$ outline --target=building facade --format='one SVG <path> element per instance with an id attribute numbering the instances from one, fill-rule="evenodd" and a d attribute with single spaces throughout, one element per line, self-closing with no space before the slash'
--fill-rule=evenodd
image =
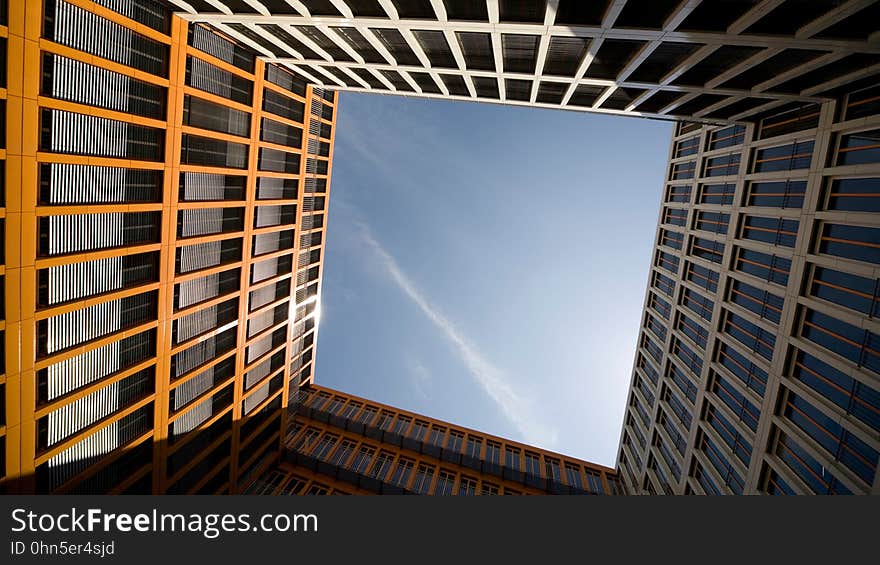
<path id="1" fill-rule="evenodd" d="M 311 405 L 292 421 L 305 427 L 286 449 L 291 396 L 312 382 L 338 90 L 477 101 L 678 120 L 664 186 L 655 251 L 619 456 L 620 479 L 631 493 L 878 492 L 879 326 L 878 99 L 880 1 L 763 0 L 750 2 L 522 0 L 0 0 L 0 175 L 2 179 L 0 299 L 0 491 L 27 493 L 236 493 L 287 457 L 283 470 L 327 481 L 327 462 L 297 444 L 311 426 L 361 446 L 351 421 L 335 426 Z M 403 460 L 453 474 L 453 491 L 474 479 L 514 490 L 577 492 L 575 480 L 556 480 L 550 459 L 590 467 L 538 449 L 538 469 L 512 481 L 482 452 L 479 469 L 443 458 L 447 448 L 385 438 L 373 446 Z M 412 490 L 413 483 L 361 474 L 353 486 L 345 461 L 331 483 L 343 491 Z M 602 470 L 604 493 L 618 492 Z M 422 417 L 378 407 L 414 421 Z"/>
<path id="2" fill-rule="evenodd" d="M 300 389 L 299 397 L 291 400 L 292 416 L 285 440 L 285 450 L 279 466 L 265 474 L 247 488 L 248 494 L 395 494 L 456 495 L 522 495 L 554 494 L 607 495 L 624 494 L 615 470 L 494 436 L 315 385 Z"/>
<path id="3" fill-rule="evenodd" d="M 639 341 L 619 455 L 619 469 L 630 493 L 880 494 L 878 458 L 880 451 L 880 226 L 880 83 L 875 79 L 838 87 L 835 100 L 819 104 L 796 104 L 769 112 L 753 123 L 720 127 L 680 124 L 673 136 Z"/>
<path id="4" fill-rule="evenodd" d="M 335 113 L 335 94 L 313 86 L 289 71 L 258 59 L 251 50 L 205 27 L 175 18 L 164 3 L 153 1 L 19 0 L 2 4 L 3 96 L 6 142 L 2 152 L 6 191 L 2 219 L 5 237 L 3 347 L 0 489 L 21 493 L 144 492 L 234 492 L 278 455 L 290 387 L 311 379 Z"/>

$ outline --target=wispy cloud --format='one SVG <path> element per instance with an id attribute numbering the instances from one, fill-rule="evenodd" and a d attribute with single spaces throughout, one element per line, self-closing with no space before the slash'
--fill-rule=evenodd
<path id="1" fill-rule="evenodd" d="M 431 372 L 418 360 L 413 360 L 410 364 L 410 368 L 413 386 L 417 394 L 423 399 L 427 400 L 429 397 L 428 388 L 432 380 Z"/>
<path id="2" fill-rule="evenodd" d="M 508 420 L 517 428 L 527 442 L 541 444 L 549 447 L 555 444 L 558 435 L 556 430 L 545 426 L 536 418 L 530 403 L 515 390 L 508 376 L 485 357 L 472 342 L 457 329 L 454 325 L 423 293 L 400 268 L 396 261 L 375 238 L 369 226 L 357 221 L 356 226 L 360 233 L 361 240 L 376 256 L 393 281 L 400 289 L 442 333 L 466 367 L 470 375 L 495 403 Z"/>

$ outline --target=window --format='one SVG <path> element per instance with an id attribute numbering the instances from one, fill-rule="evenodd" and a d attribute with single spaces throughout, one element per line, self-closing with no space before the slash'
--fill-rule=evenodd
<path id="1" fill-rule="evenodd" d="M 807 308 L 805 314 L 801 336 L 845 358 L 859 366 L 864 367 L 880 375 L 880 336 L 864 329 L 859 328 L 822 313 Z"/>
<path id="2" fill-rule="evenodd" d="M 757 150 L 755 154 L 755 160 L 752 172 L 784 171 L 809 168 L 811 163 L 814 145 L 814 141 L 798 142 L 780 146 Z"/>
<path id="3" fill-rule="evenodd" d="M 671 298 L 673 296 L 675 285 L 675 281 L 659 272 L 654 272 L 652 276 L 653 278 L 652 286 Z"/>
<path id="4" fill-rule="evenodd" d="M 396 420 L 394 424 L 394 433 L 401 435 L 405 435 L 409 427 L 413 420 L 407 416 L 399 415 Z"/>
<path id="5" fill-rule="evenodd" d="M 724 183 L 722 184 L 709 184 L 701 185 L 699 203 L 703 204 L 732 205 L 734 198 L 736 185 L 733 183 Z"/>
<path id="6" fill-rule="evenodd" d="M 675 152 L 674 158 L 682 157 L 696 154 L 699 149 L 699 135 L 687 139 L 676 142 Z"/>
<path id="7" fill-rule="evenodd" d="M 378 422 L 378 427 L 383 430 L 387 431 L 391 429 L 391 426 L 394 419 L 394 413 L 382 409 Z"/>
<path id="8" fill-rule="evenodd" d="M 691 179 L 694 178 L 696 167 L 696 161 L 687 161 L 689 162 L 677 163 L 672 166 L 671 176 L 671 180 Z"/>
<path id="9" fill-rule="evenodd" d="M 686 280 L 691 282 L 702 288 L 707 290 L 712 293 L 717 292 L 719 277 L 718 273 L 706 267 L 688 261 L 685 265 L 684 275 Z"/>
<path id="10" fill-rule="evenodd" d="M 664 385 L 663 390 L 662 397 L 669 407 L 677 419 L 685 429 L 689 430 L 692 422 L 692 415 L 690 411 L 683 401 L 679 399 L 673 390 Z"/>
<path id="11" fill-rule="evenodd" d="M 791 264 L 791 260 L 774 255 L 767 254 L 743 248 L 738 248 L 734 268 L 737 271 L 749 274 L 762 280 L 783 286 L 787 286 Z"/>
<path id="12" fill-rule="evenodd" d="M 308 488 L 305 494 L 308 495 L 327 495 L 331 489 L 324 485 L 317 483 L 312 483 Z"/>
<path id="13" fill-rule="evenodd" d="M 653 359 L 659 364 L 662 359 L 663 353 L 662 349 L 653 342 L 647 335 L 648 334 L 643 334 L 642 345 Z"/>
<path id="14" fill-rule="evenodd" d="M 705 238 L 693 237 L 692 240 L 690 254 L 716 263 L 721 263 L 722 261 L 725 245 L 719 242 Z"/>
<path id="15" fill-rule="evenodd" d="M 679 313 L 678 318 L 677 329 L 686 335 L 696 344 L 702 349 L 706 348 L 708 337 L 708 331 L 706 329 L 683 313 Z"/>
<path id="16" fill-rule="evenodd" d="M 719 353 L 718 362 L 729 370 L 742 381 L 745 386 L 763 397 L 766 387 L 768 376 L 767 372 L 753 363 L 746 357 L 734 348 L 722 343 L 719 349 Z"/>
<path id="17" fill-rule="evenodd" d="M 467 455 L 479 459 L 481 455 L 482 449 L 482 440 L 483 439 L 468 435 L 467 440 Z"/>
<path id="18" fill-rule="evenodd" d="M 679 481 L 681 474 L 681 468 L 676 458 L 669 449 L 659 434 L 655 434 L 654 444 L 662 458 L 669 468 L 673 475 L 675 483 Z M 659 467 L 654 468 L 663 479 L 666 484 L 666 491 L 671 492 L 668 483 L 670 482 L 663 476 L 661 471 L 659 471 Z"/>
<path id="19" fill-rule="evenodd" d="M 663 317 L 663 318 L 668 320 L 671 311 L 671 307 L 669 303 L 655 294 L 651 293 L 648 300 L 648 306 L 653 309 Z"/>
<path id="20" fill-rule="evenodd" d="M 841 136 L 839 148 L 837 154 L 836 165 L 850 165 L 876 163 L 880 162 L 880 129 L 865 131 Z"/>
<path id="21" fill-rule="evenodd" d="M 446 433 L 446 429 L 442 427 L 436 426 L 432 426 L 430 436 L 430 443 L 435 446 L 442 447 L 444 439 Z"/>
<path id="22" fill-rule="evenodd" d="M 441 470 L 438 475 L 438 479 L 435 494 L 438 495 L 445 496 L 452 495 L 455 479 L 455 475 L 453 472 L 445 470 Z"/>
<path id="23" fill-rule="evenodd" d="M 475 496 L 477 491 L 477 479 L 469 477 L 462 476 L 459 484 L 458 496 Z"/>
<path id="24" fill-rule="evenodd" d="M 722 440 L 743 463 L 748 466 L 751 453 L 751 445 L 728 420 L 713 405 L 709 404 L 706 410 L 705 420 L 709 427 L 713 429 L 720 436 Z"/>
<path id="25" fill-rule="evenodd" d="M 331 414 L 337 414 L 345 403 L 345 399 L 337 396 L 332 399 L 330 404 L 326 410 L 328 412 Z"/>
<path id="26" fill-rule="evenodd" d="M 682 305 L 689 309 L 696 314 L 707 321 L 711 319 L 714 306 L 714 302 L 694 291 L 690 289 L 685 288 L 682 294 Z"/>
<path id="27" fill-rule="evenodd" d="M 366 474 L 368 468 L 376 449 L 366 446 L 361 446 L 351 465 L 351 470 L 360 474 Z"/>
<path id="28" fill-rule="evenodd" d="M 520 463 L 521 453 L 518 449 L 510 447 L 505 447 L 505 466 L 509 469 L 516 471 L 520 471 Z"/>
<path id="29" fill-rule="evenodd" d="M 772 218 L 756 216 L 745 216 L 742 226 L 741 238 L 764 242 L 769 244 L 790 247 L 794 247 L 799 226 L 799 221 L 790 219 L 778 218 Z"/>
<path id="30" fill-rule="evenodd" d="M 764 290 L 762 290 L 737 280 L 733 280 L 731 286 L 729 300 L 755 313 L 761 317 L 775 324 L 779 323 L 781 316 L 783 305 L 783 298 Z"/>
<path id="31" fill-rule="evenodd" d="M 696 217 L 694 225 L 694 229 L 716 234 L 726 234 L 728 229 L 730 215 L 723 213 L 704 211 L 698 211 Z"/>
<path id="32" fill-rule="evenodd" d="M 357 402 L 351 401 L 344 408 L 342 413 L 342 417 L 351 420 L 356 413 L 361 409 L 363 405 Z"/>
<path id="33" fill-rule="evenodd" d="M 418 494 L 429 494 L 435 471 L 434 467 L 429 466 L 424 464 L 420 464 L 413 483 L 412 490 Z"/>
<path id="34" fill-rule="evenodd" d="M 343 466 L 355 449 L 356 443 L 349 440 L 343 440 L 338 449 L 334 452 L 329 461 L 332 464 L 338 466 Z"/>
<path id="35" fill-rule="evenodd" d="M 298 495 L 305 486 L 308 481 L 307 479 L 293 475 L 288 483 L 279 491 L 278 495 Z"/>
<path id="36" fill-rule="evenodd" d="M 878 463 L 878 452 L 844 428 L 835 420 L 827 416 L 804 399 L 789 391 L 783 410 L 783 415 L 808 436 L 818 445 L 822 447 L 833 461 L 840 462 L 868 485 L 872 484 Z"/>
<path id="37" fill-rule="evenodd" d="M 729 381 L 717 373 L 712 372 L 712 382 L 710 390 L 753 432 L 757 432 L 758 421 L 760 417 L 760 410 L 750 401 Z"/>
<path id="38" fill-rule="evenodd" d="M 880 85 L 875 84 L 848 94 L 846 102 L 845 119 L 850 120 L 875 114 L 880 113 Z"/>
<path id="39" fill-rule="evenodd" d="M 505 486 L 503 494 L 506 495 L 521 495 L 523 494 L 519 491 Z"/>
<path id="40" fill-rule="evenodd" d="M 673 202 L 686 203 L 690 201 L 691 189 L 690 185 L 685 185 L 683 186 L 670 186 L 667 190 L 666 202 Z"/>
<path id="41" fill-rule="evenodd" d="M 463 434 L 452 429 L 449 433 L 449 439 L 446 446 L 446 449 L 451 452 L 460 453 L 461 451 L 463 440 Z"/>
<path id="42" fill-rule="evenodd" d="M 768 361 L 772 359 L 773 351 L 775 344 L 775 337 L 772 332 L 765 330 L 742 317 L 728 311 L 723 327 L 723 331 L 741 343 L 752 351 L 760 355 Z"/>
<path id="43" fill-rule="evenodd" d="M 407 484 L 412 473 L 412 470 L 414 466 L 414 461 L 407 459 L 401 458 L 398 462 L 391 479 L 391 483 L 398 486 L 405 487 Z"/>
<path id="44" fill-rule="evenodd" d="M 790 370 L 791 378 L 805 385 L 843 410 L 846 414 L 858 419 L 872 428 L 876 431 L 880 431 L 880 391 L 856 380 L 815 357 L 804 352 L 797 351 Z"/>
<path id="45" fill-rule="evenodd" d="M 481 487 L 480 495 L 499 495 L 500 491 L 499 485 L 483 481 Z"/>
<path id="46" fill-rule="evenodd" d="M 729 487 L 734 494 L 743 494 L 744 482 L 742 478 L 724 454 L 707 434 L 702 433 L 699 443 L 700 449 L 706 456 L 712 466 L 721 478 L 724 485 Z M 701 485 L 706 487 L 701 481 Z"/>
<path id="47" fill-rule="evenodd" d="M 684 455 L 687 443 L 685 436 L 682 434 L 674 420 L 668 416 L 664 410 L 660 410 L 658 416 L 658 425 L 666 432 L 679 455 Z"/>
<path id="48" fill-rule="evenodd" d="M 658 251 L 656 265 L 674 274 L 677 274 L 679 262 L 679 258 L 669 253 L 662 251 Z"/>
<path id="49" fill-rule="evenodd" d="M 647 312 L 646 317 L 646 322 L 645 327 L 654 333 L 654 335 L 658 337 L 661 342 L 665 340 L 667 331 L 665 326 L 658 321 L 656 317 Z"/>
<path id="50" fill-rule="evenodd" d="M 876 228 L 826 223 L 822 227 L 819 251 L 830 255 L 867 262 L 880 265 L 880 229 Z"/>
<path id="51" fill-rule="evenodd" d="M 691 380 L 684 371 L 680 369 L 677 365 L 670 363 L 667 373 L 667 376 L 685 396 L 693 404 L 696 400 L 697 389 Z M 648 418 L 644 423 L 648 426 L 650 419 Z"/>
<path id="52" fill-rule="evenodd" d="M 641 403 L 638 396 L 634 394 L 631 394 L 630 406 L 634 407 L 637 414 L 642 422 L 646 427 L 650 427 L 650 417 L 644 407 Z"/>
<path id="53" fill-rule="evenodd" d="M 661 229 L 660 234 L 660 244 L 670 247 L 677 250 L 681 250 L 683 243 L 683 234 L 665 229 Z"/>
<path id="54" fill-rule="evenodd" d="M 553 480 L 557 482 L 561 482 L 561 469 L 559 460 L 547 457 L 545 457 L 545 469 L 546 477 Z"/>
<path id="55" fill-rule="evenodd" d="M 486 451 L 486 455 L 485 459 L 488 463 L 496 465 L 500 464 L 501 450 L 501 444 L 491 441 L 487 441 Z"/>
<path id="56" fill-rule="evenodd" d="M 758 139 L 773 137 L 817 127 L 820 113 L 818 104 L 811 103 L 805 104 L 797 102 L 794 107 L 788 105 L 781 110 L 761 119 L 758 130 L 759 132 Z"/>
<path id="57" fill-rule="evenodd" d="M 293 445 L 293 450 L 303 453 L 308 451 L 309 449 L 315 442 L 320 435 L 320 430 L 315 428 L 309 427 L 295 442 Z"/>
<path id="58" fill-rule="evenodd" d="M 653 405 L 655 400 L 654 395 L 652 391 L 647 385 L 640 377 L 636 376 L 634 383 L 635 388 L 639 390 L 642 393 L 649 405 Z"/>
<path id="59" fill-rule="evenodd" d="M 663 223 L 678 226 L 685 226 L 687 219 L 687 209 L 673 208 L 665 208 L 663 218 Z"/>
<path id="60" fill-rule="evenodd" d="M 716 130 L 709 133 L 709 139 L 708 150 L 712 150 L 741 145 L 744 141 L 745 127 L 740 125 L 736 125 Z"/>
<path id="61" fill-rule="evenodd" d="M 571 486 L 578 489 L 583 490 L 583 482 L 581 477 L 580 468 L 577 466 L 572 464 L 566 463 L 565 467 L 567 483 Z"/>
<path id="62" fill-rule="evenodd" d="M 846 179 L 834 179 L 827 185 L 824 208 L 830 210 L 851 211 L 880 212 L 880 178 L 848 178 Z M 822 205 L 820 201 L 820 209 Z"/>
<path id="63" fill-rule="evenodd" d="M 386 451 L 381 451 L 375 460 L 370 471 L 370 476 L 377 479 L 382 480 L 384 479 L 391 467 L 394 459 L 394 454 Z"/>
<path id="64" fill-rule="evenodd" d="M 732 154 L 705 159 L 704 171 L 703 173 L 705 177 L 728 176 L 737 175 L 741 157 L 740 153 L 734 153 Z"/>
<path id="65" fill-rule="evenodd" d="M 541 477 L 540 462 L 540 455 L 526 451 L 525 454 L 525 469 L 526 473 L 536 476 Z"/>
<path id="66" fill-rule="evenodd" d="M 751 182 L 748 186 L 748 195 L 746 205 L 751 206 L 783 208 L 802 208 L 807 185 L 806 181 L 788 181 Z"/>
<path id="67" fill-rule="evenodd" d="M 837 479 L 828 467 L 818 461 L 793 438 L 780 432 L 776 445 L 775 453 L 795 475 L 802 479 L 815 494 L 834 494 L 841 495 L 852 494 L 850 490 Z"/>
<path id="68" fill-rule="evenodd" d="M 416 420 L 414 424 L 411 436 L 413 439 L 420 442 L 423 441 L 427 432 L 429 425 L 427 422 Z"/>
<path id="69" fill-rule="evenodd" d="M 327 456 L 336 444 L 339 438 L 339 436 L 331 434 L 325 434 L 320 440 L 311 454 L 314 457 L 319 459 L 326 460 Z"/>
<path id="70" fill-rule="evenodd" d="M 371 406 L 366 406 L 363 411 L 359 415 L 358 422 L 364 424 L 369 424 L 374 418 L 378 412 L 378 408 Z"/>
<path id="71" fill-rule="evenodd" d="M 793 489 L 780 477 L 776 471 L 767 468 L 765 463 L 766 478 L 766 482 L 764 489 L 767 494 L 774 495 L 785 495 L 790 496 L 800 494 Z"/>

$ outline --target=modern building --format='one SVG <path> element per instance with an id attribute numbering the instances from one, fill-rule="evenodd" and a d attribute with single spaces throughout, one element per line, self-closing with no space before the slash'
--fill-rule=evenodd
<path id="1" fill-rule="evenodd" d="M 639 345 L 619 456 L 620 479 L 630 493 L 880 492 L 876 470 L 880 448 L 880 326 L 876 321 L 880 283 L 880 77 L 880 2 L 869 0 L 628 1 L 528 0 L 0 0 L 0 117 L 3 121 L 2 170 L 2 375 L 0 379 L 0 489 L 10 492 L 240 492 L 283 460 L 282 471 L 346 491 L 377 490 L 368 475 L 355 484 L 340 464 L 331 482 L 326 461 L 284 434 L 297 423 L 360 445 L 357 429 L 314 408 L 292 418 L 289 408 L 301 389 L 365 403 L 312 385 L 337 96 L 339 90 L 489 102 L 676 120 Z M 434 456 L 432 449 L 385 440 L 384 431 L 373 447 L 425 466 L 464 476 L 518 490 L 483 454 L 479 470 Z M 604 493 L 618 492 L 609 470 L 521 446 L 539 455 L 538 471 L 513 482 L 538 491 L 577 488 L 571 480 L 556 481 L 547 457 L 604 473 Z M 369 404 L 415 421 L 427 418 Z"/>
<path id="2" fill-rule="evenodd" d="M 291 417 L 281 464 L 250 485 L 246 492 L 250 494 L 432 494 L 436 495 L 623 494 L 616 470 L 465 428 L 315 385 L 301 388 L 298 398 L 291 398 Z"/>
<path id="3" fill-rule="evenodd" d="M 826 103 L 783 105 L 752 123 L 713 128 L 680 123 L 672 141 L 641 330 L 619 454 L 619 470 L 630 493 L 880 494 L 880 321 L 880 82 L 874 79 L 839 86 Z"/>

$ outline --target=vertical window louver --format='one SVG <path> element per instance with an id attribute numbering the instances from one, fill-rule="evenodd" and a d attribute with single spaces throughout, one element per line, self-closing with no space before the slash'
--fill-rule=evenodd
<path id="1" fill-rule="evenodd" d="M 173 422 L 171 429 L 171 442 L 196 428 L 226 408 L 232 403 L 233 397 L 233 386 L 229 385 L 213 395 L 195 404 Z"/>
<path id="2" fill-rule="evenodd" d="M 285 249 L 291 249 L 294 243 L 293 230 L 286 230 L 262 234 L 255 235 L 253 239 L 253 256 L 257 256 Z"/>
<path id="3" fill-rule="evenodd" d="M 160 202 L 162 197 L 163 170 L 148 170 L 73 164 L 43 163 L 40 167 L 40 203 L 49 205 Z"/>
<path id="4" fill-rule="evenodd" d="M 250 338 L 271 327 L 283 321 L 288 317 L 289 309 L 289 304 L 285 302 L 268 311 L 262 312 L 248 319 L 247 333 L 247 337 Z"/>
<path id="5" fill-rule="evenodd" d="M 158 253 L 143 253 L 102 259 L 79 263 L 61 265 L 38 271 L 38 298 L 40 306 L 48 306 L 84 298 L 158 280 Z"/>
<path id="6" fill-rule="evenodd" d="M 40 251 L 42 255 L 58 255 L 140 244 L 158 242 L 161 212 L 143 212 L 141 213 L 113 213 L 78 215 L 59 215 L 39 218 L 39 227 Z"/>
<path id="7" fill-rule="evenodd" d="M 238 169 L 246 169 L 248 165 L 248 146 L 244 144 L 186 134 L 182 136 L 181 149 L 181 163 L 186 164 L 209 166 Z"/>
<path id="8" fill-rule="evenodd" d="M 170 391 L 170 405 L 175 412 L 183 408 L 216 385 L 233 376 L 235 369 L 235 357 L 232 356 L 216 364 L 179 385 Z"/>
<path id="9" fill-rule="evenodd" d="M 234 348 L 236 344 L 236 328 L 232 327 L 217 335 L 208 338 L 172 356 L 172 376 L 179 377 L 218 356 Z"/>
<path id="10" fill-rule="evenodd" d="M 180 187 L 179 198 L 183 201 L 227 201 L 244 200 L 245 194 L 246 177 L 242 176 L 223 175 L 204 173 L 182 172 L 180 178 Z"/>
<path id="11" fill-rule="evenodd" d="M 256 208 L 255 225 L 254 227 L 258 228 L 286 224 L 291 224 L 295 223 L 296 215 L 296 208 L 293 204 L 288 206 L 260 206 Z"/>
<path id="12" fill-rule="evenodd" d="M 270 177 L 259 177 L 257 184 L 257 200 L 263 200 L 286 199 L 297 199 L 298 179 Z"/>
<path id="13" fill-rule="evenodd" d="M 238 311 L 238 298 L 215 305 L 181 317 L 173 321 L 173 329 L 174 343 L 179 344 L 205 332 L 224 325 L 236 319 Z"/>
<path id="14" fill-rule="evenodd" d="M 70 393 L 152 357 L 155 353 L 155 330 L 150 330 L 97 348 L 56 363 L 38 371 L 37 378 L 37 386 L 38 402 L 45 403 Z"/>
<path id="15" fill-rule="evenodd" d="M 248 72 L 253 72 L 256 55 L 251 50 L 236 44 L 214 33 L 202 25 L 195 24 L 190 26 L 189 33 L 189 44 L 195 48 Z"/>
<path id="16" fill-rule="evenodd" d="M 244 208 L 198 208 L 196 209 L 186 209 L 178 212 L 178 237 L 182 238 L 240 231 L 243 227 Z"/>
<path id="17" fill-rule="evenodd" d="M 283 350 L 274 354 L 270 359 L 266 359 L 245 375 L 245 390 L 249 390 L 259 383 L 265 378 L 282 367 L 284 364 L 285 355 Z"/>
<path id="18" fill-rule="evenodd" d="M 41 355 L 48 355 L 102 337 L 128 327 L 131 327 L 156 318 L 157 292 L 153 292 L 131 296 L 98 304 L 79 310 L 58 315 L 38 322 L 38 350 Z"/>
<path id="19" fill-rule="evenodd" d="M 161 120 L 165 118 L 165 102 L 167 98 L 167 88 L 132 78 L 122 74 L 58 55 L 44 52 L 42 72 L 42 93 L 47 96 L 58 99 Z"/>
<path id="20" fill-rule="evenodd" d="M 175 287 L 174 303 L 175 309 L 180 309 L 208 300 L 217 296 L 238 290 L 240 278 L 240 272 L 237 268 L 219 273 L 214 273 L 198 278 L 178 283 Z"/>
<path id="21" fill-rule="evenodd" d="M 228 263 L 240 261 L 242 256 L 241 237 L 229 240 L 215 241 L 181 247 L 177 249 L 176 270 L 178 274 L 186 273 Z"/>
<path id="22" fill-rule="evenodd" d="M 150 367 L 89 394 L 57 409 L 38 422 L 39 447 L 44 449 L 52 446 L 64 440 L 85 428 L 131 405 L 150 394 L 154 391 L 154 367 Z"/>
<path id="23" fill-rule="evenodd" d="M 166 76 L 169 50 L 168 46 L 137 33 L 121 25 L 94 14 L 84 9 L 61 0 L 45 0 L 43 37 L 69 47 L 159 76 Z M 100 42 L 94 39 L 101 38 Z"/>
<path id="24" fill-rule="evenodd" d="M 253 284 L 272 277 L 291 272 L 292 268 L 292 260 L 290 255 L 286 255 L 281 257 L 274 257 L 252 264 L 251 269 L 251 283 Z"/>
<path id="25" fill-rule="evenodd" d="M 164 157 L 164 131 L 160 129 L 94 116 L 53 109 L 43 108 L 41 118 L 41 149 L 50 152 L 101 157 L 154 161 L 162 161 Z"/>
<path id="26" fill-rule="evenodd" d="M 51 458 L 45 463 L 45 467 L 38 470 L 38 482 L 46 486 L 48 490 L 54 490 L 76 475 L 93 466 L 100 459 L 137 438 L 151 429 L 153 420 L 153 402 L 145 406 L 96 432 Z"/>
<path id="27" fill-rule="evenodd" d="M 253 85 L 251 81 L 215 66 L 198 58 L 187 57 L 185 82 L 188 86 L 237 102 L 250 106 L 253 92 Z"/>
<path id="28" fill-rule="evenodd" d="M 246 364 L 252 363 L 274 348 L 283 344 L 286 340 L 287 327 L 285 326 L 277 329 L 269 335 L 262 337 L 247 347 L 246 356 Z"/>

